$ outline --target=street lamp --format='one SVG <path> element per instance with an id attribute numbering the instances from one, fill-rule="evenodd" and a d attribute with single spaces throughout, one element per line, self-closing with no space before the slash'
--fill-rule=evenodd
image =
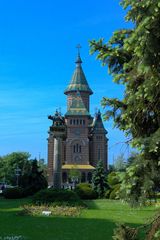
<path id="1" fill-rule="evenodd" d="M 22 169 L 18 168 L 18 165 L 15 170 L 16 180 L 16 186 L 20 185 L 19 184 L 19 178 L 21 170 Z"/>

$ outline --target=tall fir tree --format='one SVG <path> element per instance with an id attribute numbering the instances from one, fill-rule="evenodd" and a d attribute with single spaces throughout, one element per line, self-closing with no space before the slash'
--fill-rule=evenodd
<path id="1" fill-rule="evenodd" d="M 133 29 L 121 29 L 115 32 L 108 43 L 104 43 L 104 39 L 90 41 L 91 53 L 97 52 L 97 58 L 102 61 L 103 65 L 108 65 L 109 72 L 113 77 L 113 81 L 118 84 L 123 84 L 125 87 L 124 95 L 123 99 L 111 98 L 104 97 L 102 101 L 102 105 L 106 110 L 105 115 L 105 119 L 113 118 L 116 127 L 125 132 L 125 133 L 133 147 L 137 147 L 140 151 L 139 160 L 137 163 L 138 168 L 143 168 L 143 180 L 140 187 L 141 191 L 137 200 L 138 202 L 141 194 L 145 196 L 145 193 L 156 188 L 157 174 L 160 170 L 160 95 L 160 30 L 159 26 L 160 20 L 160 4 L 159 0 L 142 0 L 138 1 L 130 0 L 122 0 L 121 4 L 123 8 L 128 10 L 126 16 L 126 21 L 132 21 L 133 25 Z"/>
<path id="2" fill-rule="evenodd" d="M 106 175 L 104 170 L 103 163 L 102 161 L 99 161 L 93 173 L 92 180 L 93 188 L 97 194 L 98 194 L 99 198 L 103 197 L 106 189 L 107 187 Z"/>

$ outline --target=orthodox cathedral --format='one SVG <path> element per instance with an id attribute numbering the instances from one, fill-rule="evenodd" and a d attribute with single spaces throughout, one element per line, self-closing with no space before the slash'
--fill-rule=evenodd
<path id="1" fill-rule="evenodd" d="M 55 147 L 55 138 L 52 133 L 52 131 L 55 119 L 59 119 L 59 123 L 64 125 L 65 131 L 61 140 L 61 146 L 56 154 L 60 156 L 58 161 L 61 161 L 60 172 L 61 179 L 61 183 L 64 184 L 70 181 L 70 172 L 73 168 L 80 173 L 78 181 L 81 182 L 90 182 L 92 177 L 92 173 L 96 166 L 98 161 L 102 161 L 104 166 L 105 170 L 107 170 L 108 154 L 108 140 L 106 136 L 107 132 L 103 124 L 100 111 L 97 112 L 93 118 L 90 114 L 90 97 L 93 93 L 89 86 L 82 68 L 82 62 L 79 52 L 76 61 L 76 66 L 70 83 L 65 90 L 64 93 L 67 97 L 67 112 L 63 117 L 57 110 L 54 116 L 48 116 L 49 119 L 53 120 L 53 123 L 49 130 L 48 145 L 48 183 L 51 187 L 53 185 L 54 177 L 55 165 L 54 161 L 55 151 L 57 151 Z"/>

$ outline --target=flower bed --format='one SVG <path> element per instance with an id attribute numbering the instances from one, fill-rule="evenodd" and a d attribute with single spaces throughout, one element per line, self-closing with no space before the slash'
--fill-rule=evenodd
<path id="1" fill-rule="evenodd" d="M 72 217 L 79 216 L 81 212 L 82 208 L 83 207 L 76 206 L 74 207 L 62 205 L 63 206 L 50 206 L 42 205 L 38 206 L 32 205 L 25 205 L 21 207 L 23 208 L 22 209 L 19 213 L 19 215 L 27 215 L 36 216 L 45 215 L 42 213 L 47 212 L 51 213 L 45 216 L 48 216 L 50 215 L 55 216 L 70 216 Z"/>

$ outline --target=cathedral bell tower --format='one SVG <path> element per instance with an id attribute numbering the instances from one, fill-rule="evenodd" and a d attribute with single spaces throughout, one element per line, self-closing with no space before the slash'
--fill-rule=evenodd
<path id="1" fill-rule="evenodd" d="M 48 169 L 49 177 L 48 179 L 49 185 L 55 185 L 54 182 L 62 183 L 62 186 L 65 187 L 68 183 L 72 184 L 72 180 L 70 176 L 71 170 L 76 169 L 79 173 L 78 182 L 91 182 L 92 173 L 96 166 L 99 161 L 103 161 L 105 170 L 107 167 L 107 148 L 108 140 L 106 137 L 107 132 L 104 127 L 102 121 L 100 112 L 98 112 L 94 119 L 90 114 L 90 97 L 93 93 L 89 86 L 82 68 L 82 62 L 78 48 L 78 53 L 76 61 L 75 60 L 76 66 L 72 78 L 64 93 L 67 97 L 67 109 L 66 113 L 64 117 L 58 116 L 59 118 L 64 120 L 63 124 L 65 129 L 65 134 L 62 136 L 66 136 L 57 141 L 57 132 L 53 131 L 55 130 L 54 123 L 52 125 L 49 132 L 48 145 Z M 56 115 L 49 118 L 49 119 L 53 120 L 57 117 Z M 57 143 L 59 143 L 59 151 L 57 151 Z M 59 179 L 54 181 L 53 180 L 53 179 Z M 61 176 L 60 174 L 60 170 L 61 168 Z M 60 185 L 60 184 L 55 186 L 56 187 Z"/>
<path id="2" fill-rule="evenodd" d="M 82 63 L 82 61 L 79 52 L 78 55 L 75 64 L 76 62 L 76 68 L 73 74 L 73 75 L 72 79 L 70 83 L 64 92 L 67 96 L 67 108 L 69 111 L 73 103 L 73 101 L 77 99 L 77 91 L 79 94 L 80 97 L 81 95 L 81 99 L 84 105 L 84 106 L 89 113 L 89 96 L 93 93 L 88 84 L 84 73 L 81 65 Z"/>
<path id="3" fill-rule="evenodd" d="M 65 115 L 67 128 L 66 151 L 66 164 L 89 165 L 89 150 L 88 127 L 89 123 L 90 125 L 91 117 L 89 111 L 89 96 L 93 93 L 88 84 L 84 73 L 81 65 L 82 61 L 79 52 L 76 61 L 76 67 L 71 81 L 64 93 L 67 95 L 67 111 Z"/>

